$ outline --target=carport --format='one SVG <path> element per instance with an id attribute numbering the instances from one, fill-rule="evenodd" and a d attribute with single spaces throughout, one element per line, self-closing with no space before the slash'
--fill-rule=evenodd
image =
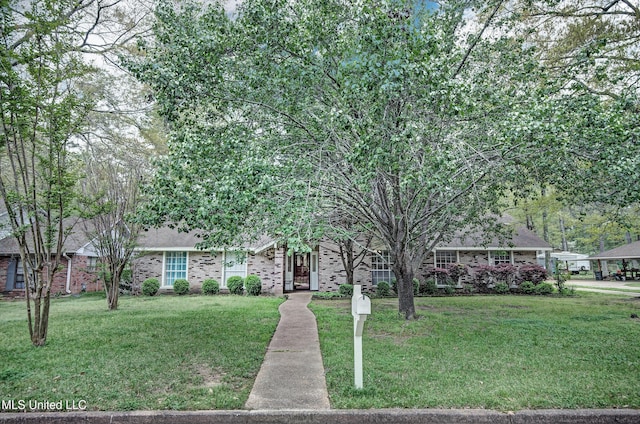
<path id="1" fill-rule="evenodd" d="M 635 280 L 640 279 L 640 241 L 628 244 L 603 252 L 589 256 L 589 260 L 596 262 L 598 264 L 593 268 L 596 280 L 601 280 L 607 278 L 614 278 L 618 275 L 626 280 Z"/>

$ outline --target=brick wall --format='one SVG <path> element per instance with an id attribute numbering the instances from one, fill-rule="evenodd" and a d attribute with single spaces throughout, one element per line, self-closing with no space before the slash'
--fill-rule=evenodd
<path id="1" fill-rule="evenodd" d="M 223 273 L 223 252 L 199 252 L 189 251 L 188 256 L 188 265 L 187 278 L 190 284 L 190 290 L 199 291 L 205 279 L 214 279 L 222 285 Z M 283 267 L 282 262 L 276 267 L 275 250 L 271 249 L 259 255 L 249 254 L 247 258 L 247 275 L 254 274 L 261 278 L 263 293 L 276 293 L 279 289 L 282 293 L 283 278 L 282 273 Z M 148 252 L 135 258 L 133 262 L 133 280 L 138 284 L 149 278 L 157 278 L 162 284 L 164 252 Z"/>
<path id="2" fill-rule="evenodd" d="M 340 254 L 338 245 L 330 240 L 323 240 L 319 246 L 319 291 L 330 292 L 338 291 L 340 285 L 347 283 L 347 276 Z M 371 288 L 371 256 L 368 252 L 364 260 L 354 271 L 354 284 L 362 286 L 363 293 L 367 291 Z M 359 247 L 355 247 L 357 255 L 360 251 Z"/>
<path id="3" fill-rule="evenodd" d="M 283 261 L 281 261 L 276 265 L 276 253 L 275 249 L 268 249 L 259 255 L 249 254 L 247 260 L 247 275 L 257 275 L 261 280 L 263 293 L 270 293 L 274 294 L 282 292 L 284 279 L 283 270 Z"/>
<path id="4" fill-rule="evenodd" d="M 72 294 L 77 294 L 81 292 L 84 284 L 86 285 L 86 291 L 96 291 L 103 290 L 102 282 L 98 278 L 96 274 L 87 270 L 87 264 L 88 258 L 85 256 L 71 256 L 71 271 L 69 289 Z M 59 271 L 54 274 L 54 278 L 51 285 L 51 295 L 62 295 L 67 294 L 68 260 L 63 257 L 59 267 Z M 5 256 L 0 258 L 0 292 L 9 297 L 25 297 L 25 289 L 15 289 L 10 292 L 6 292 L 7 273 L 11 257 Z"/>

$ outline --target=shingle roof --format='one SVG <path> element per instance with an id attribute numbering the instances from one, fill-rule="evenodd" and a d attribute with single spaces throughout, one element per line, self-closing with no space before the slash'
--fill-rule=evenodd
<path id="1" fill-rule="evenodd" d="M 552 246 L 541 238 L 532 231 L 523 226 L 519 225 L 503 224 L 511 226 L 511 235 L 501 239 L 497 237 L 486 238 L 482 233 L 476 232 L 469 234 L 459 234 L 450 241 L 438 245 L 435 249 L 459 249 L 463 248 L 468 249 L 485 249 L 490 248 L 528 250 L 552 250 Z"/>
<path id="2" fill-rule="evenodd" d="M 197 232 L 184 232 L 164 226 L 166 227 L 154 228 L 142 231 L 138 239 L 138 249 L 152 251 L 177 250 L 186 251 L 197 251 L 196 245 L 202 241 Z M 255 241 L 237 247 L 237 249 L 244 249 L 255 252 L 259 252 L 275 244 L 275 239 L 265 236 Z M 213 250 L 224 250 L 221 248 Z"/>
<path id="3" fill-rule="evenodd" d="M 64 228 L 74 228 L 67 236 L 63 245 L 63 253 L 74 253 L 87 244 L 89 241 L 84 231 L 85 228 L 82 224 L 79 218 L 67 218 L 64 222 Z M 0 255 L 14 255 L 19 253 L 19 249 L 17 241 L 12 235 L 8 234 L 7 236 L 0 239 Z M 91 225 L 89 221 L 81 221 L 89 225 Z M 27 241 L 30 242 L 30 237 L 27 237 Z"/>
<path id="4" fill-rule="evenodd" d="M 602 259 L 608 260 L 609 259 L 640 259 L 640 241 L 636 241 L 636 242 L 628 244 L 600 253 L 591 256 L 587 259 L 593 260 Z"/>

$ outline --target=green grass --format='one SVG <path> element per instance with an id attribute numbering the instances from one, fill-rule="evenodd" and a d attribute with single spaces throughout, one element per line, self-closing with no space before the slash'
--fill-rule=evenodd
<path id="1" fill-rule="evenodd" d="M 29 341 L 24 302 L 0 302 L 0 397 L 4 400 L 85 400 L 89 410 L 138 410 L 161 409 L 191 410 L 204 409 L 241 409 L 248 396 L 279 318 L 278 306 L 283 299 L 262 297 L 214 296 L 188 296 L 122 297 L 118 311 L 107 312 L 104 296 L 89 295 L 79 298 L 54 299 L 52 304 L 47 346 L 35 349 Z"/>
<path id="2" fill-rule="evenodd" d="M 640 320 L 630 318 L 632 313 L 640 313 L 640 301 L 605 295 L 584 294 L 579 297 L 480 296 L 474 297 L 418 298 L 415 303 L 421 319 L 409 322 L 397 317 L 397 299 L 373 299 L 372 312 L 365 325 L 363 341 L 364 360 L 364 390 L 353 389 L 352 320 L 349 301 L 313 300 L 312 308 L 317 317 L 327 381 L 332 408 L 488 408 L 507 411 L 534 408 L 640 408 Z"/>

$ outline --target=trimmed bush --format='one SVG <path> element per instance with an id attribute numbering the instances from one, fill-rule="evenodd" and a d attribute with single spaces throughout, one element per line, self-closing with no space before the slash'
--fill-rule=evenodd
<path id="1" fill-rule="evenodd" d="M 380 281 L 382 282 L 378 282 L 376 289 L 376 294 L 379 296 L 384 297 L 389 296 L 391 291 L 389 282 L 384 281 Z"/>
<path id="2" fill-rule="evenodd" d="M 353 294 L 353 285 L 349 284 L 343 284 L 339 286 L 339 288 L 338 292 L 343 296 L 347 297 L 351 297 Z"/>
<path id="3" fill-rule="evenodd" d="M 521 283 L 519 287 L 521 292 L 525 294 L 534 294 L 536 289 L 535 285 L 533 282 L 529 281 L 523 281 L 525 282 Z"/>
<path id="4" fill-rule="evenodd" d="M 436 282 L 434 278 L 427 278 L 420 284 L 419 289 L 419 294 L 422 295 L 433 295 L 437 293 L 437 286 Z"/>
<path id="5" fill-rule="evenodd" d="M 214 295 L 219 293 L 219 284 L 216 280 L 212 279 L 207 279 L 203 282 L 202 287 L 202 292 L 205 294 L 210 295 Z"/>
<path id="6" fill-rule="evenodd" d="M 509 292 L 509 286 L 507 283 L 503 282 L 497 282 L 494 287 L 494 291 L 498 294 L 505 294 Z"/>
<path id="7" fill-rule="evenodd" d="M 535 288 L 535 293 L 539 295 L 548 295 L 553 293 L 553 285 L 549 283 L 539 283 Z"/>
<path id="8" fill-rule="evenodd" d="M 149 278 L 144 281 L 142 287 L 142 293 L 147 296 L 154 296 L 158 291 L 160 287 L 159 279 L 155 278 Z"/>
<path id="9" fill-rule="evenodd" d="M 229 278 L 227 282 L 227 286 L 231 294 L 239 295 L 243 295 L 244 291 L 244 280 L 242 277 L 238 276 L 233 276 Z"/>
<path id="10" fill-rule="evenodd" d="M 185 279 L 176 279 L 174 282 L 173 289 L 175 294 L 180 295 L 184 295 L 189 293 L 189 286 L 190 288 L 189 282 Z"/>
<path id="11" fill-rule="evenodd" d="M 256 275 L 250 275 L 246 277 L 244 284 L 247 294 L 253 296 L 257 296 L 261 294 L 262 284 L 260 278 Z"/>

